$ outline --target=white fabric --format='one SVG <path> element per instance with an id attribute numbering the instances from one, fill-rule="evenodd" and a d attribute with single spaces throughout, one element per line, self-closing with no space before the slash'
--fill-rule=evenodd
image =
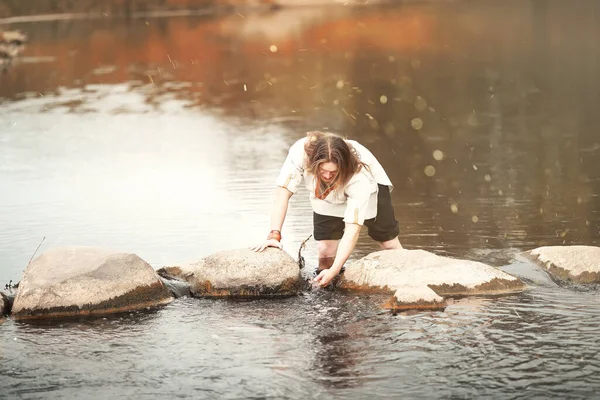
<path id="1" fill-rule="evenodd" d="M 316 180 L 314 176 L 304 169 L 307 158 L 304 148 L 306 138 L 302 138 L 292 145 L 275 184 L 285 188 L 291 192 L 296 193 L 302 180 L 309 191 L 311 206 L 317 214 L 344 218 L 344 222 L 363 225 L 365 219 L 370 219 L 375 217 L 377 213 L 377 200 L 378 184 L 388 186 L 391 192 L 393 187 L 390 180 L 381 165 L 370 151 L 355 141 L 349 140 L 345 141 L 355 149 L 361 161 L 369 166 L 369 170 L 363 168 L 353 176 L 343 190 L 333 190 L 323 201 L 315 196 Z"/>

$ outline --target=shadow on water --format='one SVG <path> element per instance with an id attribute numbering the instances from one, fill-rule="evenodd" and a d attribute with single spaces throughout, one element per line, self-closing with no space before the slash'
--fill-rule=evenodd
<path id="1" fill-rule="evenodd" d="M 132 312 L 126 312 L 103 315 L 80 316 L 46 319 L 34 319 L 15 322 L 16 325 L 24 329 L 38 329 L 42 328 L 42 330 L 53 329 L 78 330 L 97 329 L 112 329 L 118 326 L 137 325 L 143 325 L 160 317 L 161 308 L 146 308 L 148 309 L 139 310 Z"/>
<path id="2" fill-rule="evenodd" d="M 404 246 L 489 263 L 525 279 L 531 287 L 524 293 L 505 297 L 455 299 L 444 312 L 392 316 L 379 311 L 382 299 L 331 292 L 310 292 L 291 298 L 239 302 L 181 298 L 161 310 L 41 325 L 6 322 L 0 326 L 0 351 L 0 388 L 6 396 L 74 398 L 179 396 L 186 397 L 302 398 L 393 397 L 427 398 L 502 397 L 591 397 L 598 386 L 598 293 L 563 289 L 517 257 L 521 251 L 542 245 L 571 244 L 597 245 L 600 237 L 600 144 L 596 106 L 600 102 L 598 1 L 569 3 L 557 0 L 511 1 L 501 2 L 414 2 L 372 7 L 313 7 L 223 16 L 72 20 L 9 24 L 28 33 L 29 43 L 0 81 L 0 282 L 18 281 L 33 250 L 45 235 L 44 248 L 81 244 L 105 246 L 134 252 L 157 268 L 197 258 L 225 248 L 244 247 L 264 237 L 275 177 L 288 148 L 305 131 L 317 129 L 340 132 L 366 145 L 381 161 L 395 185 L 393 200 Z M 284 229 L 283 247 L 293 255 L 312 229 L 306 195 L 294 196 Z M 363 234 L 353 258 L 377 249 Z M 309 267 L 317 264 L 314 240 L 303 253 Z"/>

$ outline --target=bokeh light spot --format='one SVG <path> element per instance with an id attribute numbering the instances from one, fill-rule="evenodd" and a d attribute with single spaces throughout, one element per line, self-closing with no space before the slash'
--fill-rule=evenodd
<path id="1" fill-rule="evenodd" d="M 411 120 L 411 124 L 412 128 L 416 130 L 420 130 L 423 126 L 423 121 L 419 118 L 415 118 Z"/>
<path id="2" fill-rule="evenodd" d="M 433 177 L 436 173 L 436 168 L 431 165 L 429 165 L 425 167 L 424 171 L 425 175 L 429 177 Z"/>

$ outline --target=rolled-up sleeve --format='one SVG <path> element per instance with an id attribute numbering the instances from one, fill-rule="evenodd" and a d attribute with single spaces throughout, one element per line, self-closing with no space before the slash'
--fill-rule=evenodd
<path id="1" fill-rule="evenodd" d="M 368 213 L 376 204 L 369 204 L 373 201 L 377 202 L 377 196 L 372 194 L 377 192 L 377 184 L 371 181 L 364 176 L 359 179 L 356 179 L 347 186 L 345 192 L 347 196 L 347 206 L 344 215 L 344 222 L 363 225 Z M 369 216 L 371 219 L 373 216 Z"/>
<path id="2" fill-rule="evenodd" d="M 284 188 L 293 193 L 296 193 L 304 175 L 303 160 L 304 162 L 304 152 L 303 141 L 297 141 L 290 149 L 285 161 L 282 166 L 276 181 L 276 185 Z"/>

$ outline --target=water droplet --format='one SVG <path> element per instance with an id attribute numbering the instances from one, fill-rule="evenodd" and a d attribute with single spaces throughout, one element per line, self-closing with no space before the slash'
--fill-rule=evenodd
<path id="1" fill-rule="evenodd" d="M 411 124 L 412 128 L 416 130 L 420 130 L 423 126 L 423 121 L 419 118 L 415 118 L 411 120 Z"/>
<path id="2" fill-rule="evenodd" d="M 491 176 L 488 174 L 487 173 L 484 177 L 485 181 L 490 182 L 491 180 Z"/>
<path id="3" fill-rule="evenodd" d="M 433 177 L 436 173 L 436 171 L 435 167 L 429 165 L 425 167 L 424 171 L 425 175 L 429 177 Z"/>
<path id="4" fill-rule="evenodd" d="M 420 96 L 417 96 L 415 100 L 414 105 L 417 110 L 422 111 L 426 110 L 428 105 L 427 104 L 426 100 Z"/>
<path id="5" fill-rule="evenodd" d="M 477 223 L 479 220 L 478 216 L 474 215 L 471 219 L 473 223 Z"/>
<path id="6" fill-rule="evenodd" d="M 444 153 L 440 150 L 434 150 L 433 153 L 433 158 L 438 161 L 440 161 L 444 159 Z"/>
<path id="7" fill-rule="evenodd" d="M 339 100 L 337 99 L 336 98 L 333 102 L 334 105 L 339 105 Z"/>
<path id="8" fill-rule="evenodd" d="M 502 196 L 503 195 L 503 191 L 502 190 L 498 190 L 498 194 Z"/>
<path id="9" fill-rule="evenodd" d="M 472 166 L 475 171 L 479 170 L 477 169 L 479 168 L 475 165 Z"/>
<path id="10" fill-rule="evenodd" d="M 579 195 L 577 198 L 577 203 L 580 204 L 584 201 L 582 199 Z"/>
<path id="11" fill-rule="evenodd" d="M 458 212 L 458 205 L 454 203 L 452 204 L 451 204 L 450 208 L 452 212 L 452 213 L 457 214 Z"/>
<path id="12" fill-rule="evenodd" d="M 278 51 L 278 49 L 276 45 L 271 45 L 270 48 L 269 48 L 272 53 L 274 53 Z"/>
<path id="13" fill-rule="evenodd" d="M 381 104 L 386 104 L 388 100 L 387 97 L 388 96 L 383 95 L 379 97 L 381 98 L 379 99 Z"/>
<path id="14" fill-rule="evenodd" d="M 336 86 L 338 89 L 342 89 L 344 86 L 344 81 L 342 80 L 338 80 L 336 84 Z"/>

